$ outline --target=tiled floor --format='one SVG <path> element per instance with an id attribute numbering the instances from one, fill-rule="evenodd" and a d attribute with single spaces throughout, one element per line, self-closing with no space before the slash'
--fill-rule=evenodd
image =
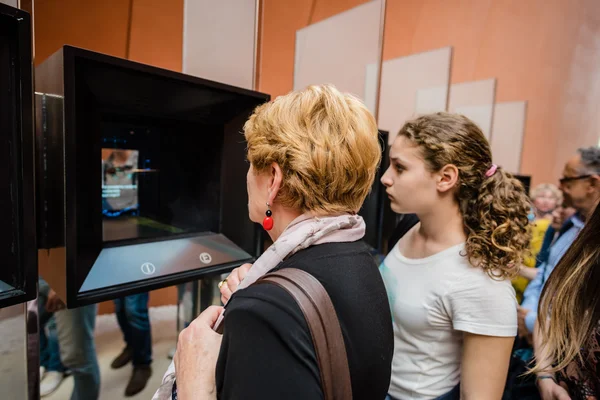
<path id="1" fill-rule="evenodd" d="M 101 373 L 101 387 L 100 400 L 114 400 L 125 399 L 124 392 L 130 376 L 132 367 L 129 365 L 117 370 L 110 369 L 111 362 L 121 351 L 124 345 L 121 333 L 114 314 L 98 316 L 96 327 L 96 342 L 97 352 Z M 162 377 L 170 362 L 166 355 L 175 344 L 177 336 L 176 327 L 176 306 L 150 308 L 150 315 L 153 339 L 153 375 L 144 391 L 128 399 L 150 399 L 160 384 Z M 69 400 L 74 382 L 70 376 L 64 381 L 56 392 L 44 398 L 44 400 Z"/>

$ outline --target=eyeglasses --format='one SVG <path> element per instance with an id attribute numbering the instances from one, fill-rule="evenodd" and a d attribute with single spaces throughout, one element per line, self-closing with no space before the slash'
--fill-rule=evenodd
<path id="1" fill-rule="evenodd" d="M 593 176 L 589 174 L 587 175 L 583 175 L 572 177 L 564 177 L 559 180 L 560 184 L 563 185 L 570 182 L 579 180 L 591 178 Z"/>

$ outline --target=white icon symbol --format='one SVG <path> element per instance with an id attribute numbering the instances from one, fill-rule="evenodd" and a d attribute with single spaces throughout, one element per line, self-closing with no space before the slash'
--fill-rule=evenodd
<path id="1" fill-rule="evenodd" d="M 141 271 L 146 275 L 150 275 L 154 274 L 156 270 L 155 266 L 151 263 L 150 262 L 146 262 L 141 265 Z"/>
<path id="2" fill-rule="evenodd" d="M 211 255 L 207 253 L 201 253 L 199 257 L 200 261 L 205 264 L 207 264 L 211 263 L 212 259 Z"/>

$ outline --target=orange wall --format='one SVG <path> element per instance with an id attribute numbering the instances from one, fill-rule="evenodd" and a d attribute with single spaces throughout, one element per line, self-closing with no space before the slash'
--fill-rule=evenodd
<path id="1" fill-rule="evenodd" d="M 71 45 L 119 57 L 126 58 L 129 48 L 129 59 L 140 62 L 181 72 L 183 35 L 183 0 L 171 0 L 167 2 L 162 0 L 35 0 L 35 46 L 36 64 L 40 63 L 66 43 Z M 131 32 L 128 34 L 130 4 L 131 6 Z"/>
<path id="2" fill-rule="evenodd" d="M 181 72 L 183 35 L 183 0 L 109 0 L 36 0 L 34 9 L 36 65 L 58 50 L 62 45 L 67 44 L 119 57 L 126 58 L 129 49 L 129 59 L 136 61 Z M 150 305 L 177 304 L 177 292 L 175 286 L 151 292 Z M 112 301 L 100 304 L 100 313 L 112 312 L 113 307 Z M 130 4 L 131 6 L 131 31 L 128 35 Z"/>
<path id="3" fill-rule="evenodd" d="M 596 0 L 457 0 L 388 0 L 384 41 L 384 60 L 452 45 L 454 49 L 451 82 L 456 83 L 491 78 L 498 78 L 497 102 L 528 100 L 528 114 L 523 154 L 522 172 L 533 175 L 536 184 L 543 181 L 556 182 L 566 158 L 580 146 L 597 144 L 600 133 L 600 44 L 597 39 L 600 35 L 600 1 Z M 295 31 L 308 24 L 312 0 L 264 0 L 264 5 L 260 75 L 260 90 L 275 96 L 291 91 L 293 80 Z M 314 0 L 313 23 L 365 2 L 357 0 Z"/>
<path id="4" fill-rule="evenodd" d="M 43 61 L 63 45 L 67 44 L 119 57 L 126 57 L 129 0 L 98 0 L 90 1 L 68 0 L 36 0 L 34 9 L 35 37 L 35 47 L 36 65 Z"/>
<path id="5" fill-rule="evenodd" d="M 133 4 L 130 59 L 136 61 L 175 71 L 182 71 L 183 33 L 183 0 L 135 0 Z"/>

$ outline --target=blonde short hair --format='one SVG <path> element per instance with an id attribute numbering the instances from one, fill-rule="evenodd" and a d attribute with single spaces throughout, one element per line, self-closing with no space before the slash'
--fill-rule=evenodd
<path id="1" fill-rule="evenodd" d="M 374 117 L 360 100 L 351 95 L 341 93 L 332 85 L 318 85 L 290 93 L 258 107 L 243 127 L 248 148 L 247 157 L 257 173 L 265 171 L 275 162 L 279 165 L 283 173 L 282 187 L 276 199 L 282 205 L 306 212 L 311 211 L 318 215 L 324 215 L 359 211 L 372 186 L 381 157 L 381 150 L 378 139 L 378 130 Z"/>
<path id="2" fill-rule="evenodd" d="M 556 185 L 547 183 L 543 183 L 536 186 L 531 192 L 530 196 L 533 202 L 539 197 L 546 191 L 550 191 L 555 199 L 558 205 L 562 204 L 563 200 L 563 196 L 561 191 Z"/>

